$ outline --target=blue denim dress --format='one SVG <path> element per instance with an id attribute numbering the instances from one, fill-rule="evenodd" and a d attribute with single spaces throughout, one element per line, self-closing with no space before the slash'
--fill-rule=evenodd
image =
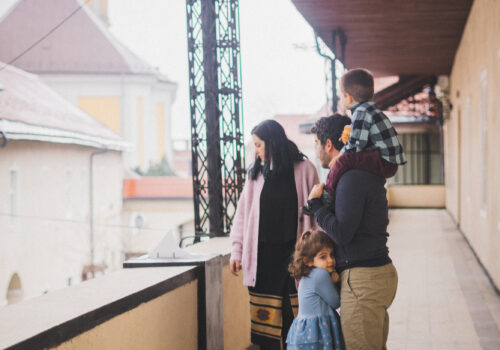
<path id="1" fill-rule="evenodd" d="M 301 349 L 322 350 L 345 350 L 345 347 L 340 324 L 340 319 L 335 309 L 340 306 L 340 297 L 331 279 L 330 275 L 326 270 L 319 268 L 314 268 L 308 276 L 301 279 L 298 290 L 299 306 L 299 311 L 298 315 L 294 320 L 288 334 L 287 342 L 289 350 Z"/>

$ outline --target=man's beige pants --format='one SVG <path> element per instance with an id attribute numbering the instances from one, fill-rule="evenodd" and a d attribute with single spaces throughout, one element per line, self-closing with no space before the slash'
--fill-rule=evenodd
<path id="1" fill-rule="evenodd" d="M 398 278 L 395 267 L 392 263 L 379 267 L 358 267 L 345 270 L 341 274 L 341 307 L 340 312 L 341 324 L 347 350 L 385 350 L 389 328 L 389 317 L 387 310 L 392 303 L 396 294 Z"/>

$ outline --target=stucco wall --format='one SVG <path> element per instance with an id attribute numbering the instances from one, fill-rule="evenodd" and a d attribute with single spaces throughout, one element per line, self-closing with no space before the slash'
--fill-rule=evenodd
<path id="1" fill-rule="evenodd" d="M 6 147 L 0 149 L 0 259 L 0 305 L 4 303 L 9 282 L 12 276 L 17 272 L 21 282 L 24 297 L 31 297 L 80 282 L 82 267 L 90 263 L 89 224 L 89 157 L 96 149 L 85 147 L 44 142 L 18 141 L 9 141 Z M 104 263 L 112 270 L 118 268 L 121 264 L 122 245 L 120 231 L 122 203 L 121 199 L 123 172 L 122 157 L 120 152 L 109 152 L 94 157 L 94 202 L 95 262 L 99 264 Z M 16 172 L 15 200 L 17 204 L 14 215 L 11 215 L 12 171 Z"/>
<path id="2" fill-rule="evenodd" d="M 121 103 L 119 97 L 92 97 L 79 97 L 78 102 L 78 107 L 112 130 L 117 134 L 121 134 L 120 107 Z"/>
<path id="3" fill-rule="evenodd" d="M 500 2 L 496 0 L 476 0 L 473 4 L 459 47 L 456 54 L 450 79 L 450 99 L 453 106 L 450 117 L 445 123 L 446 204 L 449 211 L 459 224 L 481 261 L 498 287 L 500 284 L 500 202 L 500 112 Z"/>
<path id="4" fill-rule="evenodd" d="M 198 350 L 197 329 L 197 280 L 189 283 L 118 316 L 62 344 L 54 349 L 62 350 L 77 349 L 172 349 Z"/>

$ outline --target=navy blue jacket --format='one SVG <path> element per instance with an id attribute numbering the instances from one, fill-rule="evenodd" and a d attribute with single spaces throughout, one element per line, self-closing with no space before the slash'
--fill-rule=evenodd
<path id="1" fill-rule="evenodd" d="M 388 212 L 385 184 L 385 178 L 364 170 L 353 169 L 346 172 L 339 180 L 335 194 L 335 212 L 330 210 L 323 206 L 320 199 L 309 200 L 309 204 L 320 227 L 332 238 L 335 244 L 335 256 L 337 265 L 336 270 L 340 272 L 348 268 L 357 267 L 371 267 L 382 266 L 391 262 L 388 253 L 387 241 Z"/>

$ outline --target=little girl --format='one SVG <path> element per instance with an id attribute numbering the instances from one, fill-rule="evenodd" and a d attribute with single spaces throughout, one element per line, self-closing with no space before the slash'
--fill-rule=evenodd
<path id="1" fill-rule="evenodd" d="M 296 244 L 293 260 L 288 267 L 292 276 L 300 281 L 298 291 L 299 311 L 291 326 L 287 338 L 288 350 L 297 349 L 346 350 L 340 326 L 339 314 L 334 310 L 340 306 L 340 298 L 334 284 L 340 278 L 335 271 L 335 261 L 333 253 L 334 244 L 327 234 L 319 230 L 313 231 L 309 230 L 304 232 Z"/>

